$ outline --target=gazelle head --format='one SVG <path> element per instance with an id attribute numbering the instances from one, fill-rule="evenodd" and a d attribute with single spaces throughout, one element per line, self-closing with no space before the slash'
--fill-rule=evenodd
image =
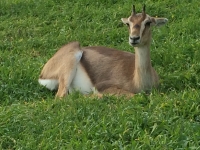
<path id="1" fill-rule="evenodd" d="M 136 13 L 134 4 L 131 16 L 127 18 L 123 18 L 121 19 L 123 23 L 127 25 L 129 29 L 129 44 L 132 46 L 137 47 L 142 46 L 148 44 L 150 44 L 151 38 L 151 26 L 160 26 L 165 24 L 169 20 L 166 18 L 162 18 L 152 17 L 147 14 L 146 15 L 145 8 L 145 4 L 143 7 L 142 13 Z"/>

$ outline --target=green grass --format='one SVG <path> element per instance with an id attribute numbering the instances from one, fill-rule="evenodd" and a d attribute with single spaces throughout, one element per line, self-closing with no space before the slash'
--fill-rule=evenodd
<path id="1" fill-rule="evenodd" d="M 95 45 L 102 45 L 133 52 L 133 48 L 128 43 L 128 32 L 126 27 L 122 24 L 120 18 L 130 16 L 132 1 L 119 1 L 113 0 L 107 1 L 79 0 L 75 1 L 53 0 L 39 1 L 29 0 L 0 0 L 0 58 L 0 149 L 75 149 L 119 149 L 123 150 L 136 149 L 168 150 L 181 149 L 195 150 L 200 149 L 200 38 L 200 21 L 199 17 L 200 11 L 200 4 L 199 0 L 186 0 L 146 1 L 147 13 L 153 16 L 165 17 L 169 19 L 169 23 L 165 26 L 161 28 L 154 28 L 151 49 L 151 55 L 152 63 L 161 78 L 161 83 L 159 89 L 155 89 L 148 96 L 144 93 L 138 94 L 129 100 L 124 97 L 117 98 L 112 96 L 105 97 L 101 100 L 93 98 L 87 98 L 78 93 L 71 94 L 66 98 L 62 100 L 54 100 L 55 93 L 53 93 L 38 84 L 37 80 L 43 65 L 56 51 L 60 47 L 64 44 L 74 40 L 80 41 L 82 46 Z M 135 4 L 138 11 L 143 7 L 141 1 L 135 0 Z"/>

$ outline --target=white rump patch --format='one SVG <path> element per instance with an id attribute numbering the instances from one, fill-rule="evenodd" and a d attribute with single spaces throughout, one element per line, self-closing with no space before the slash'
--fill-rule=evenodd
<path id="1" fill-rule="evenodd" d="M 93 92 L 93 84 L 92 84 L 90 79 L 84 69 L 80 64 L 78 64 L 76 73 L 71 85 L 70 88 L 69 92 L 71 93 L 73 90 L 77 90 L 79 91 L 83 94 L 88 94 L 92 92 Z"/>
<path id="2" fill-rule="evenodd" d="M 75 53 L 75 56 L 77 63 L 80 61 L 81 57 L 82 57 L 83 51 L 79 51 Z"/>
<path id="3" fill-rule="evenodd" d="M 58 87 L 58 80 L 52 79 L 39 79 L 38 81 L 39 83 L 47 88 L 52 91 L 53 90 L 57 89 Z"/>

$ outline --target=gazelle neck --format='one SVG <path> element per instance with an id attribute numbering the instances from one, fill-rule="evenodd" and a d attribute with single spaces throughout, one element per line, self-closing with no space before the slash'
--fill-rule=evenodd
<path id="1" fill-rule="evenodd" d="M 135 69 L 139 71 L 143 71 L 147 72 L 151 70 L 151 66 L 150 53 L 150 45 L 143 45 L 145 46 L 135 47 Z"/>
<path id="2" fill-rule="evenodd" d="M 141 46 L 139 47 L 135 47 L 135 64 L 134 77 L 133 81 L 135 85 L 135 90 L 139 92 L 139 91 L 143 90 L 144 91 L 147 89 L 151 89 L 152 85 L 153 78 L 152 75 L 152 69 L 150 57 L 150 44 L 148 45 Z"/>

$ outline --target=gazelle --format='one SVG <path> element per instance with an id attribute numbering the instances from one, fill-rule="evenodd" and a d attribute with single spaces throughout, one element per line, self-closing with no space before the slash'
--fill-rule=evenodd
<path id="1" fill-rule="evenodd" d="M 66 95 L 75 89 L 80 91 L 81 93 L 86 94 L 93 92 L 98 95 L 105 93 L 120 95 L 123 94 L 131 96 L 142 91 L 152 90 L 152 88 L 157 86 L 159 82 L 159 78 L 156 72 L 153 68 L 151 64 L 150 55 L 151 33 L 151 26 L 157 26 L 164 25 L 169 19 L 163 18 L 152 17 L 145 13 L 145 7 L 144 5 L 142 13 L 136 13 L 134 4 L 133 9 L 131 16 L 127 18 L 121 18 L 122 22 L 128 26 L 129 30 L 129 44 L 135 48 L 135 54 L 128 52 L 120 51 L 115 49 L 97 46 L 93 47 L 83 47 L 81 48 L 78 42 L 73 42 L 65 45 L 57 51 L 54 55 L 44 66 L 42 70 L 41 74 L 39 78 L 39 83 L 45 86 L 51 90 L 58 89 L 56 97 L 62 97 Z"/>

